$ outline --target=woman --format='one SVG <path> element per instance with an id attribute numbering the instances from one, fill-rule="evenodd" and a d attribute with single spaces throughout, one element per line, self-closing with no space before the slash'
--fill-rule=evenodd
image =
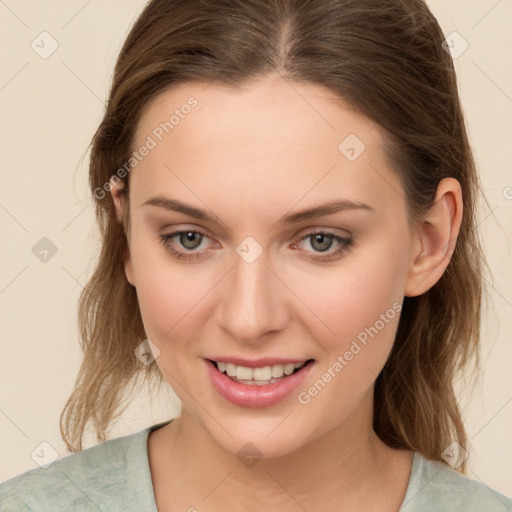
<path id="1" fill-rule="evenodd" d="M 478 240 L 475 210 L 479 187 L 458 96 L 454 66 L 442 43 L 445 36 L 422 0 L 214 0 L 156 0 L 149 2 L 129 34 L 117 61 L 106 113 L 92 141 L 90 180 L 103 240 L 99 263 L 80 300 L 80 316 L 84 358 L 75 389 L 61 416 L 61 433 L 73 455 L 1 484 L 2 510 L 121 510 L 168 511 L 271 510 L 488 511 L 511 510 L 512 500 L 466 475 L 468 442 L 453 388 L 455 375 L 477 359 L 484 260 Z M 171 386 L 183 404 L 180 417 L 82 451 L 82 433 L 91 419 L 101 440 L 118 411 L 124 391 L 137 375 Z"/>

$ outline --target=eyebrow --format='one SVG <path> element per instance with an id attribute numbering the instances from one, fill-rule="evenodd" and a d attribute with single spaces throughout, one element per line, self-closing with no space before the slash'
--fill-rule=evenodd
<path id="1" fill-rule="evenodd" d="M 374 208 L 364 203 L 345 199 L 339 199 L 330 201 L 324 204 L 299 211 L 282 217 L 276 224 L 287 225 L 313 219 L 342 211 L 351 210 L 364 210 L 373 212 Z M 210 215 L 205 211 L 186 204 L 176 199 L 173 199 L 162 196 L 155 196 L 145 201 L 142 206 L 148 205 L 158 207 L 170 211 L 179 212 L 200 220 L 207 222 L 215 223 L 218 219 Z"/>

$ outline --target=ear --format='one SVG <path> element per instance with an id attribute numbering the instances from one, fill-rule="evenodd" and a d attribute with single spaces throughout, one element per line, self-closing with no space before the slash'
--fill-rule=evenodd
<path id="1" fill-rule="evenodd" d="M 124 210 L 127 199 L 126 194 L 122 192 L 123 187 L 122 180 L 111 178 L 109 182 L 110 186 L 110 192 L 112 196 L 114 204 L 116 217 L 119 223 L 123 224 Z M 125 272 L 128 282 L 133 286 L 135 286 L 135 279 L 130 251 L 130 247 L 129 240 L 130 240 L 129 233 L 127 233 L 128 248 L 124 258 L 124 264 Z"/>
<path id="2" fill-rule="evenodd" d="M 425 216 L 417 225 L 404 292 L 405 296 L 417 296 L 426 292 L 440 279 L 451 259 L 454 250 L 462 219 L 463 204 L 460 183 L 455 178 L 444 178 L 438 185 L 434 204 Z"/>

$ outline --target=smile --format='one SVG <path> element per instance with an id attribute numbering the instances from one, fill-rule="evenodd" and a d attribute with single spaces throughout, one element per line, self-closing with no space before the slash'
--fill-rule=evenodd
<path id="1" fill-rule="evenodd" d="M 232 363 L 227 363 L 220 361 L 215 361 L 216 366 L 220 372 L 225 374 L 231 378 L 236 382 L 252 385 L 263 385 L 275 382 L 285 375 L 288 376 L 294 373 L 306 364 L 306 361 L 295 363 L 285 364 L 287 365 L 279 364 L 253 368 L 243 366 L 239 366 Z"/>
<path id="2" fill-rule="evenodd" d="M 287 398 L 304 380 L 315 365 L 313 359 L 283 364 L 278 363 L 261 366 L 246 366 L 224 361 L 205 360 L 211 383 L 218 394 L 233 404 L 238 406 L 259 408 L 273 405 Z"/>

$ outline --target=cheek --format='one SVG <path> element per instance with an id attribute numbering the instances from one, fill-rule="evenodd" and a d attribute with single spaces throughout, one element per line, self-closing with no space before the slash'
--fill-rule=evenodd
<path id="1" fill-rule="evenodd" d="M 331 281 L 328 291 L 320 292 L 313 296 L 323 320 L 335 334 L 325 336 L 326 329 L 318 327 L 314 338 L 321 341 L 324 356 L 318 361 L 319 367 L 314 377 L 304 384 L 298 392 L 297 400 L 311 418 L 322 415 L 325 410 L 330 411 L 324 425 L 324 429 L 332 428 L 345 418 L 349 417 L 363 400 L 371 400 L 373 395 L 371 389 L 378 375 L 385 364 L 393 345 L 400 315 L 402 300 L 401 285 L 403 281 L 404 266 L 396 263 L 391 256 L 371 266 L 351 267 L 350 271 Z"/>
<path id="2" fill-rule="evenodd" d="M 321 326 L 318 322 L 314 336 L 322 350 L 317 374 L 299 390 L 297 401 L 314 417 L 327 409 L 331 411 L 325 427 L 331 428 L 350 415 L 365 396 L 370 400 L 373 395 L 371 389 L 376 379 L 386 362 L 393 347 L 403 299 L 403 285 L 406 266 L 405 252 L 398 254 L 389 246 L 382 244 L 378 249 L 374 247 L 358 254 L 358 258 L 349 262 L 328 280 L 311 279 L 307 284 L 312 302 L 311 307 L 324 322 Z M 331 332 L 328 336 L 325 324 Z M 375 254 L 383 256 L 375 259 Z"/>
<path id="3" fill-rule="evenodd" d="M 173 271 L 167 269 L 163 272 L 158 272 L 154 266 L 151 270 L 140 272 L 137 282 L 137 294 L 143 320 L 149 334 L 160 340 L 173 337 L 174 333 L 182 330 L 195 316 L 194 308 L 198 307 L 202 296 L 206 293 L 205 287 L 194 282 L 193 277 L 177 269 Z"/>
<path id="4" fill-rule="evenodd" d="M 155 247 L 149 250 L 147 244 L 138 244 L 134 243 L 132 249 L 132 259 L 136 275 L 137 296 L 143 322 L 147 336 L 157 345 L 165 359 L 172 342 L 172 351 L 178 351 L 190 341 L 198 338 L 198 332 L 206 323 L 205 319 L 210 314 L 205 309 L 209 292 L 213 290 L 218 277 L 207 271 L 199 271 L 192 265 L 181 264 L 171 260 L 161 248 Z"/>
<path id="5" fill-rule="evenodd" d="M 358 253 L 357 257 L 347 261 L 335 272 L 311 275 L 302 282 L 301 296 L 308 297 L 307 304 L 322 322 L 315 320 L 308 324 L 308 329 L 314 332 L 314 336 L 326 356 L 321 363 L 328 368 L 340 356 L 359 372 L 368 371 L 376 376 L 384 364 L 393 345 L 400 314 L 406 270 L 405 251 L 402 255 L 394 253 L 390 247 L 372 247 Z"/>

